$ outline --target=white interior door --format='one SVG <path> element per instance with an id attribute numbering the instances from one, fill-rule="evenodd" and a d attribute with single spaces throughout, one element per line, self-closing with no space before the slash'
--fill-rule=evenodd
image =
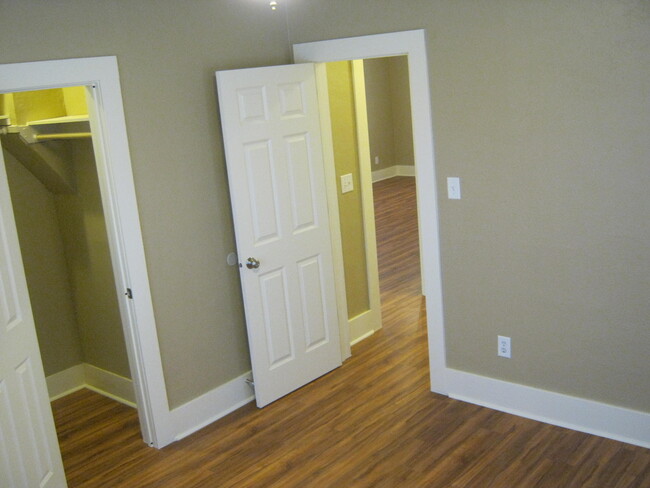
<path id="1" fill-rule="evenodd" d="M 67 486 L 45 380 L 36 334 L 12 209 L 3 154 L 0 146 L 0 486 L 13 488 L 28 487 L 58 488 Z"/>
<path id="2" fill-rule="evenodd" d="M 217 72 L 217 81 L 242 285 L 257 405 L 261 407 L 294 390 L 341 365 L 338 323 L 320 127 L 319 110 L 314 65 L 304 64 Z"/>

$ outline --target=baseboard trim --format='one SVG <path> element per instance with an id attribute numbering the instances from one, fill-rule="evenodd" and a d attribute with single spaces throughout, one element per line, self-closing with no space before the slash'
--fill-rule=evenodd
<path id="1" fill-rule="evenodd" d="M 175 427 L 175 440 L 179 440 L 195 432 L 254 400 L 255 396 L 251 386 L 247 384 L 246 380 L 251 378 L 251 372 L 248 372 L 181 406 L 171 410 L 170 414 Z"/>
<path id="2" fill-rule="evenodd" d="M 646 413 L 593 401 L 485 377 L 447 368 L 448 395 L 453 398 L 523 417 L 563 427 L 644 447 L 650 449 L 650 413 Z"/>
<path id="3" fill-rule="evenodd" d="M 389 167 L 374 171 L 372 171 L 372 183 L 397 176 L 404 176 L 415 177 L 415 165 L 395 165 Z"/>
<path id="4" fill-rule="evenodd" d="M 367 338 L 373 335 L 375 331 L 374 330 L 370 330 L 364 334 L 352 341 L 351 341 L 350 345 L 353 346 Z"/>
<path id="5" fill-rule="evenodd" d="M 85 374 L 86 387 L 98 393 L 113 399 L 119 402 L 132 407 L 136 407 L 136 402 L 135 393 L 132 380 L 94 366 L 86 363 L 84 366 Z"/>
<path id="6" fill-rule="evenodd" d="M 86 363 L 82 363 L 47 377 L 46 380 L 50 402 L 68 395 L 83 388 L 87 388 L 100 394 L 132 407 L 136 407 L 134 390 L 132 380 L 107 371 Z"/>
<path id="7" fill-rule="evenodd" d="M 85 373 L 84 364 L 80 364 L 49 376 L 46 379 L 47 386 L 50 402 L 68 395 L 85 387 Z"/>
<path id="8" fill-rule="evenodd" d="M 376 328 L 375 319 L 371 309 L 356 316 L 348 321 L 350 333 L 350 345 L 354 345 L 375 333 Z"/>

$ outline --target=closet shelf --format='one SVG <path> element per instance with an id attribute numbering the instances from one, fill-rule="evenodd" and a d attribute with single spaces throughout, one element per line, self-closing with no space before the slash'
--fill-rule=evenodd
<path id="1" fill-rule="evenodd" d="M 26 143 L 31 144 L 53 140 L 59 140 L 87 138 L 91 137 L 90 125 L 88 115 L 76 115 L 74 116 L 67 116 L 31 121 L 24 125 L 19 126 L 17 125 L 7 127 L 7 132 L 18 133 Z"/>
<path id="2" fill-rule="evenodd" d="M 76 115 L 74 116 L 66 116 L 27 122 L 27 126 L 37 142 L 48 140 L 75 139 L 91 137 L 90 126 L 88 115 Z"/>

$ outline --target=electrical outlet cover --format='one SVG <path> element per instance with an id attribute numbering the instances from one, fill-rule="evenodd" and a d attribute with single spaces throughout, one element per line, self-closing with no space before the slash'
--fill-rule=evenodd
<path id="1" fill-rule="evenodd" d="M 498 353 L 497 351 L 498 356 L 506 358 L 511 358 L 511 338 L 504 336 L 498 336 Z"/>
<path id="2" fill-rule="evenodd" d="M 348 174 L 342 175 L 341 176 L 341 193 L 345 193 L 353 191 L 353 178 L 351 173 Z"/>

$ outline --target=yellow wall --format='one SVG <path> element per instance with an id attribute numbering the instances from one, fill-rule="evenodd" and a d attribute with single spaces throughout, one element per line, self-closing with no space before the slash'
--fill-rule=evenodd
<path id="1" fill-rule="evenodd" d="M 70 115 L 88 115 L 84 86 L 77 86 L 34 91 L 0 94 L 0 115 L 10 115 L 12 125 L 25 125 L 31 121 L 46 119 Z"/>
<path id="2" fill-rule="evenodd" d="M 13 99 L 13 94 L 0 94 L 0 115 L 9 116 L 12 123 L 15 119 L 15 113 Z"/>
<path id="3" fill-rule="evenodd" d="M 369 309 L 369 303 L 362 207 L 360 184 L 357 134 L 351 62 L 327 63 L 328 89 L 332 127 L 333 146 L 337 179 L 338 196 L 345 275 L 348 317 L 352 318 Z M 341 193 L 340 176 L 349 173 L 353 174 L 354 190 L 345 194 Z"/>
<path id="4" fill-rule="evenodd" d="M 66 115 L 66 110 L 63 97 L 63 93 L 61 89 L 50 89 L 46 90 L 12 93 L 16 116 L 14 121 L 12 118 L 12 124 L 17 125 L 25 125 L 30 121 L 52 118 Z"/>
<path id="5" fill-rule="evenodd" d="M 66 87 L 62 88 L 62 92 L 66 115 L 88 115 L 88 110 L 86 101 L 85 88 L 80 86 L 75 87 Z"/>

